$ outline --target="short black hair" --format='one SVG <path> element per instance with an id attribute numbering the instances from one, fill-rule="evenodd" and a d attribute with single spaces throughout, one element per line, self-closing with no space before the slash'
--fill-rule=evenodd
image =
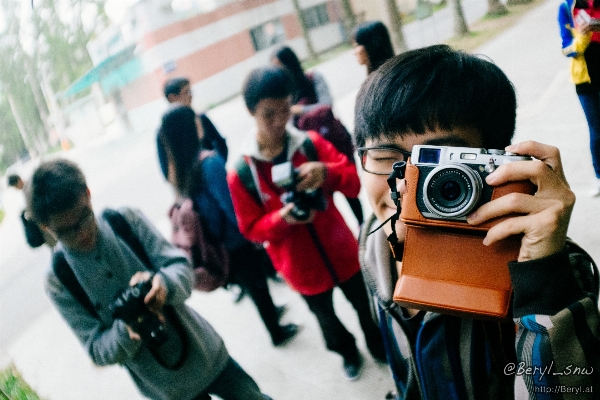
<path id="1" fill-rule="evenodd" d="M 515 129 L 516 117 L 516 97 L 513 85 L 499 67 L 488 60 L 453 49 L 446 45 L 435 45 L 429 47 L 408 51 L 391 59 L 368 77 L 358 93 L 355 110 L 355 139 L 358 147 L 363 147 L 367 139 L 393 138 L 399 135 L 422 134 L 428 130 L 461 128 L 475 128 L 481 135 L 484 147 L 491 149 L 502 149 L 510 144 Z"/>
<path id="2" fill-rule="evenodd" d="M 7 181 L 8 185 L 12 187 L 15 187 L 21 179 L 19 175 L 16 174 L 12 174 L 8 176 Z"/>
<path id="3" fill-rule="evenodd" d="M 386 61 L 394 56 L 393 46 L 390 39 L 389 33 L 385 25 L 379 21 L 369 21 L 358 25 L 353 32 L 353 40 L 359 45 L 363 46 L 367 54 L 369 61 L 368 69 L 370 73 L 376 70 Z"/>
<path id="4" fill-rule="evenodd" d="M 182 77 L 177 77 L 169 79 L 164 83 L 163 89 L 164 95 L 167 100 L 169 95 L 179 95 L 181 91 L 185 86 L 190 85 L 189 79 Z"/>
<path id="5" fill-rule="evenodd" d="M 69 210 L 74 207 L 87 190 L 87 186 L 84 174 L 78 166 L 70 160 L 62 159 L 58 159 L 50 161 L 44 162 L 37 167 L 29 183 L 29 186 L 26 191 L 27 207 L 32 216 L 33 220 L 39 223 L 46 224 L 52 215 Z"/>
<path id="6" fill-rule="evenodd" d="M 271 65 L 254 69 L 247 77 L 243 87 L 243 93 L 246 106 L 251 113 L 255 112 L 256 107 L 261 100 L 269 98 L 274 98 L 278 99 L 290 96 L 293 92 L 293 81 L 291 75 L 282 67 Z"/>

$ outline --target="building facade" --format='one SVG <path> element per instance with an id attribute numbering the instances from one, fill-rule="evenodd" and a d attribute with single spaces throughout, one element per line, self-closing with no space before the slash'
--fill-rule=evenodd
<path id="1" fill-rule="evenodd" d="M 249 71 L 269 62 L 269 56 L 276 45 L 285 43 L 294 49 L 301 58 L 307 57 L 307 48 L 292 0 L 140 0 L 131 7 L 119 27 L 111 27 L 87 47 L 96 66 L 136 44 L 132 58 L 99 81 L 105 93 L 120 103 L 116 106 L 126 110 L 129 122 L 135 131 L 157 128 L 160 116 L 167 106 L 162 90 L 164 82 L 171 77 L 184 76 L 191 80 L 194 108 L 199 111 L 226 100 L 238 94 Z M 341 23 L 342 13 L 336 0 L 298 0 L 309 31 L 309 36 L 317 53 L 341 44 L 345 39 Z"/>

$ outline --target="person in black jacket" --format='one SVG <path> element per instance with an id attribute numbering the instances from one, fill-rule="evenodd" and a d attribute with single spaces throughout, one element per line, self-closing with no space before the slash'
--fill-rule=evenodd
<path id="1" fill-rule="evenodd" d="M 214 150 L 227 162 L 228 150 L 225 139 L 219 133 L 208 117 L 203 113 L 199 113 L 197 123 L 199 123 L 198 130 L 201 141 L 202 148 L 210 150 Z M 181 104 L 191 108 L 192 96 L 190 82 L 187 78 L 181 77 L 177 77 L 166 81 L 163 88 L 165 97 L 170 104 Z M 168 179 L 168 169 L 167 156 L 163 145 L 159 138 L 159 133 L 157 133 L 156 139 L 158 156 L 161 170 L 165 178 Z"/>

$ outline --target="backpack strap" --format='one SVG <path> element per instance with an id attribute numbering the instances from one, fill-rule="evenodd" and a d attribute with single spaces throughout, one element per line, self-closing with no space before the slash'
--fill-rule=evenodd
<path id="1" fill-rule="evenodd" d="M 243 155 L 237 161 L 235 165 L 235 169 L 245 189 L 249 192 L 256 203 L 262 205 L 263 203 L 255 181 L 250 167 L 249 163 Z"/>
<path id="2" fill-rule="evenodd" d="M 123 239 L 148 270 L 156 272 L 157 271 L 151 262 L 143 246 L 136 235 L 133 232 L 130 225 L 122 214 L 117 211 L 110 209 L 105 209 L 102 214 L 102 216 L 109 224 L 117 236 Z"/>
<path id="3" fill-rule="evenodd" d="M 53 253 L 52 268 L 56 276 L 62 284 L 78 301 L 90 314 L 98 318 L 95 308 L 85 291 L 77 279 L 71 267 L 68 263 L 63 252 L 58 250 Z M 117 236 L 121 237 L 149 270 L 154 271 L 154 268 L 147 255 L 139 239 L 134 235 L 130 225 L 122 214 L 114 210 L 106 209 L 101 215 L 109 224 Z"/>
<path id="4" fill-rule="evenodd" d="M 313 142 L 312 141 L 308 135 L 302 143 L 300 149 L 302 153 L 306 156 L 309 161 L 318 161 L 318 154 Z"/>
<path id="5" fill-rule="evenodd" d="M 68 263 L 63 252 L 58 250 L 53 253 L 52 264 L 53 271 L 54 273 L 61 283 L 84 308 L 92 315 L 97 318 L 99 317 L 94 306 L 77 279 L 72 269 Z"/>

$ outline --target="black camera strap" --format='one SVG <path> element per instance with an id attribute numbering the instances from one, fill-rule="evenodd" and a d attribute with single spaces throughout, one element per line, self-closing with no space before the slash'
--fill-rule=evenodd
<path id="1" fill-rule="evenodd" d="M 393 170 L 388 177 L 387 180 L 388 185 L 391 191 L 391 197 L 396 207 L 396 212 L 372 231 L 367 234 L 367 236 L 372 234 L 382 228 L 386 223 L 391 222 L 391 228 L 392 232 L 387 239 L 394 246 L 398 241 L 395 227 L 396 223 L 399 219 L 401 210 L 401 202 L 400 204 L 401 197 L 397 189 L 397 179 L 404 179 L 405 170 L 407 162 L 401 161 L 393 164 L 392 168 Z"/>

